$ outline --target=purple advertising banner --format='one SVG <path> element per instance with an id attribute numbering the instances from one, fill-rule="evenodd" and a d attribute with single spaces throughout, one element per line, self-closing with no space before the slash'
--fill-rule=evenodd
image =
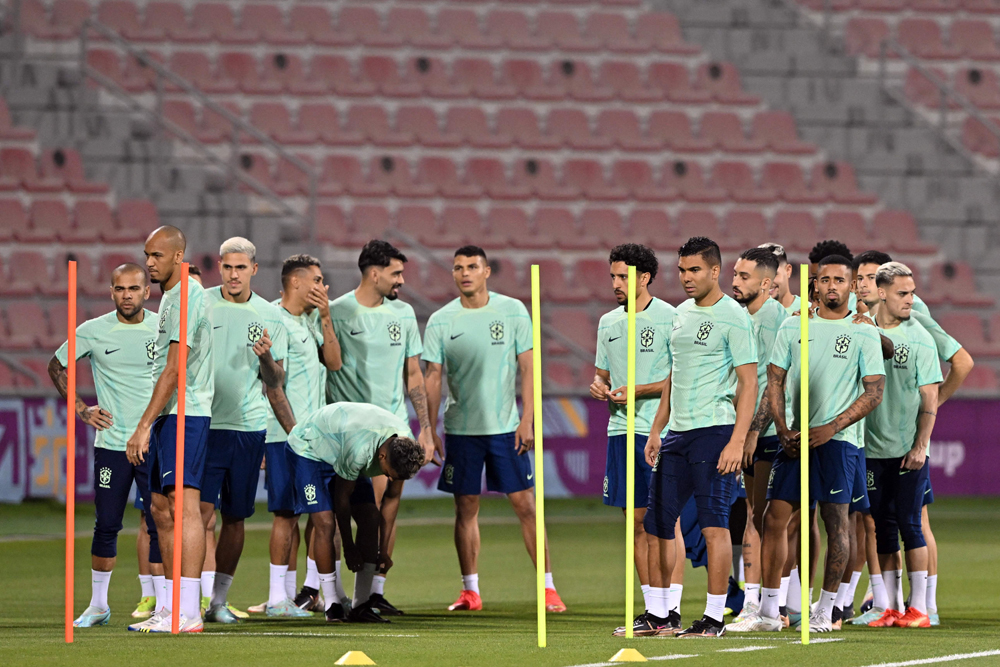
<path id="1" fill-rule="evenodd" d="M 64 498 L 65 476 L 65 402 L 51 398 L 0 399 L 0 502 L 19 502 L 25 498 Z M 932 484 L 936 495 L 1000 495 L 1000 414 L 1000 401 L 950 400 L 939 412 L 930 452 Z M 546 496 L 553 497 L 602 494 L 606 452 L 607 407 L 589 398 L 563 397 L 544 399 Z M 93 430 L 77 420 L 77 497 L 84 502 L 93 498 Z M 406 485 L 405 496 L 412 498 L 438 495 L 436 488 L 442 468 L 428 465 Z M 258 498 L 266 498 L 261 487 Z"/>

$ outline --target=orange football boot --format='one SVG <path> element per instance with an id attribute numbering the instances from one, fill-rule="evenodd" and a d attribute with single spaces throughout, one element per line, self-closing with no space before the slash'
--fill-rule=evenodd
<path id="1" fill-rule="evenodd" d="M 546 610 L 550 612 L 559 613 L 566 611 L 566 607 L 556 590 L 553 588 L 545 588 L 545 594 Z"/>
<path id="2" fill-rule="evenodd" d="M 448 607 L 449 611 L 463 610 L 472 611 L 478 611 L 483 609 L 482 601 L 479 593 L 469 590 L 463 590 L 456 602 Z"/>
<path id="3" fill-rule="evenodd" d="M 904 615 L 897 610 L 887 609 L 880 618 L 869 623 L 867 627 L 894 627 L 896 620 Z"/>
<path id="4" fill-rule="evenodd" d="M 906 613 L 895 620 L 894 626 L 901 628 L 926 628 L 930 627 L 930 619 L 928 615 L 918 611 L 913 606 L 907 609 Z"/>

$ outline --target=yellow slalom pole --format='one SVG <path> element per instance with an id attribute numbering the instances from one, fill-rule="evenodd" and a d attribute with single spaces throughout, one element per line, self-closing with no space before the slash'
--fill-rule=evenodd
<path id="1" fill-rule="evenodd" d="M 625 616 L 626 638 L 633 639 L 634 573 L 634 520 L 635 502 L 634 498 L 635 486 L 635 379 L 636 353 L 636 266 L 628 266 L 627 325 L 627 420 L 626 443 L 626 552 L 625 562 L 626 580 L 626 591 Z"/>
<path id="2" fill-rule="evenodd" d="M 811 530 L 811 523 L 809 481 L 809 462 L 810 458 L 809 439 L 809 320 L 810 308 L 808 284 L 809 266 L 803 263 L 800 267 L 800 362 L 801 374 L 800 397 L 800 425 L 801 429 L 800 462 L 800 553 L 801 557 L 799 568 L 801 595 L 801 641 L 804 646 L 809 644 L 809 616 L 811 609 L 811 601 L 809 591 L 810 576 L 809 538 Z"/>
<path id="3" fill-rule="evenodd" d="M 536 578 L 538 647 L 542 648 L 546 647 L 545 565 L 544 476 L 543 472 L 544 464 L 543 435 L 541 330 L 539 268 L 538 264 L 532 264 L 531 271 L 533 345 L 533 401 L 534 405 L 533 422 L 534 426 L 536 526 Z"/>

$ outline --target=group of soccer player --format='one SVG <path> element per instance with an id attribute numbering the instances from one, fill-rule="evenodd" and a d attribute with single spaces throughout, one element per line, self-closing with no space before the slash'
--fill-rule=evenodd
<path id="1" fill-rule="evenodd" d="M 719 246 L 709 238 L 693 237 L 678 249 L 678 276 L 688 299 L 675 307 L 651 295 L 648 288 L 659 270 L 654 252 L 643 245 L 625 244 L 612 249 L 609 259 L 612 284 L 619 307 L 603 316 L 598 329 L 596 371 L 589 393 L 610 409 L 604 503 L 626 508 L 626 391 L 628 266 L 636 266 L 635 561 L 646 608 L 632 624 L 636 636 L 717 637 L 726 633 L 776 631 L 801 623 L 800 586 L 810 586 L 818 559 L 813 558 L 807 577 L 799 578 L 799 530 L 810 530 L 813 556 L 819 553 L 817 509 L 826 529 L 826 553 L 819 599 L 807 612 L 811 632 L 839 630 L 845 621 L 873 627 L 921 628 L 937 624 L 937 553 L 925 506 L 933 501 L 929 477 L 928 449 L 938 407 L 954 393 L 972 369 L 973 358 L 933 320 L 917 294 L 912 270 L 878 249 L 854 256 L 843 242 L 819 242 L 810 253 L 809 293 L 804 300 L 789 291 L 792 268 L 782 245 L 769 242 L 741 253 L 732 270 L 732 299 L 721 288 L 722 261 Z M 708 594 L 703 616 L 685 628 L 679 615 L 686 552 L 680 519 L 687 505 L 698 522 L 685 533 L 705 543 Z M 801 345 L 799 312 L 808 308 L 810 507 L 804 523 L 800 511 L 800 409 Z M 726 625 L 727 581 L 731 568 L 745 579 L 742 610 Z M 864 564 L 869 566 L 871 599 L 856 618 L 852 604 Z M 902 597 L 900 534 L 910 583 L 908 601 Z M 939 360 L 950 365 L 944 378 Z"/>
<path id="2" fill-rule="evenodd" d="M 402 488 L 425 464 L 441 466 L 438 488 L 455 496 L 455 542 L 462 578 L 462 592 L 449 610 L 480 611 L 478 513 L 484 468 L 487 490 L 508 495 L 533 564 L 543 549 L 548 611 L 566 611 L 553 582 L 547 545 L 536 544 L 533 474 L 532 325 L 522 302 L 487 289 L 491 269 L 484 249 L 469 245 L 454 252 L 453 276 L 459 296 L 429 317 L 422 342 L 413 308 L 398 299 L 407 257 L 386 241 L 372 240 L 359 253 L 359 286 L 331 301 L 319 260 L 305 254 L 289 257 L 282 265 L 280 298 L 269 303 L 250 288 L 257 268 L 254 244 L 237 236 L 220 246 L 220 286 L 206 289 L 192 270 L 187 286 L 184 462 L 175 461 L 181 327 L 179 286 L 187 239 L 168 225 L 153 232 L 144 244 L 145 265 L 124 263 L 109 277 L 115 310 L 77 327 L 77 358 L 90 358 L 98 404 L 77 400 L 77 416 L 96 429 L 94 465 L 96 515 L 92 554 L 92 598 L 76 627 L 106 626 L 111 616 L 107 593 L 132 482 L 143 513 L 139 544 L 142 597 L 129 630 L 169 633 L 175 612 L 182 632 L 202 632 L 204 622 L 237 623 L 248 615 L 228 603 L 262 467 L 271 514 L 269 599 L 247 611 L 275 618 L 305 618 L 318 611 L 329 622 L 384 623 L 401 612 L 384 597 Z M 806 300 L 790 293 L 791 267 L 782 246 L 770 242 L 743 252 L 733 268 L 732 298 L 721 288 L 722 258 L 716 242 L 694 236 L 678 249 L 678 277 L 689 298 L 675 307 L 649 293 L 659 265 L 651 248 L 623 243 L 609 253 L 610 285 L 619 306 L 600 319 L 592 397 L 606 402 L 610 411 L 604 503 L 626 508 L 627 290 L 636 291 L 635 561 L 646 607 L 632 626 L 638 636 L 710 637 L 729 632 L 778 630 L 800 621 L 799 590 L 814 578 L 798 578 L 797 534 L 804 528 L 819 542 L 816 505 L 827 529 L 827 550 L 820 598 L 809 616 L 813 631 L 830 631 L 852 617 L 855 588 L 867 561 L 873 607 L 854 621 L 876 626 L 925 627 L 936 621 L 936 550 L 926 513 L 930 492 L 927 452 L 937 407 L 953 394 L 973 366 L 971 356 L 935 323 L 915 293 L 912 271 L 876 250 L 853 257 L 843 242 L 823 241 L 810 252 L 812 279 Z M 799 323 L 792 315 L 809 308 L 811 505 L 804 526 L 799 509 Z M 680 614 L 686 548 L 680 518 L 687 504 L 698 523 L 688 534 L 705 543 L 709 594 L 703 617 L 684 629 Z M 183 534 L 180 582 L 172 581 L 174 502 L 179 465 L 183 471 Z M 741 563 L 746 584 L 742 610 L 730 625 L 723 624 L 731 563 Z M 48 364 L 55 386 L 66 395 L 67 350 L 65 343 Z M 911 587 L 908 603 L 902 601 L 900 533 Z M 305 584 L 297 590 L 296 565 L 302 540 L 307 551 Z M 163 291 L 158 314 L 144 308 L 152 282 Z M 341 581 L 341 560 L 355 574 L 353 595 L 347 595 Z M 437 426 L 444 374 L 448 385 L 441 440 Z M 420 425 L 416 438 L 410 430 L 406 397 Z M 951 365 L 943 380 L 935 355 Z M 628 266 L 636 266 L 636 286 L 628 285 Z M 173 586 L 179 586 L 179 609 L 173 609 Z"/>

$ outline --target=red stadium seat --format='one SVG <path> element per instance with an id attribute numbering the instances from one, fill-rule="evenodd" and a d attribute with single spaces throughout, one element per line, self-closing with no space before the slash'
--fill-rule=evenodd
<path id="1" fill-rule="evenodd" d="M 531 188 L 523 184 L 515 185 L 509 182 L 504 164 L 496 158 L 477 157 L 468 159 L 466 165 L 467 174 L 469 182 L 479 185 L 491 198 L 498 200 L 523 200 L 531 197 Z"/>
<path id="2" fill-rule="evenodd" d="M 438 32 L 449 37 L 451 41 L 469 49 L 494 49 L 500 47 L 503 42 L 501 36 L 490 34 L 485 34 L 480 30 L 479 19 L 474 11 L 467 9 L 443 8 L 437 13 L 437 22 Z"/>
<path id="3" fill-rule="evenodd" d="M 217 40 L 226 44 L 253 44 L 261 37 L 256 31 L 238 26 L 237 22 L 230 5 L 224 2 L 202 2 L 194 5 L 192 12 L 192 25 L 202 26 L 209 30 Z"/>
<path id="4" fill-rule="evenodd" d="M 665 211 L 660 209 L 644 209 L 636 208 L 630 213 L 627 226 L 629 238 L 658 250 L 677 249 L 671 242 L 676 238 L 675 229 Z"/>
<path id="5" fill-rule="evenodd" d="M 874 204 L 878 199 L 876 195 L 859 191 L 853 167 L 847 162 L 828 162 L 824 163 L 818 163 L 813 167 L 811 182 L 814 191 L 826 193 L 829 199 L 838 203 L 851 204 Z"/>
<path id="6" fill-rule="evenodd" d="M 58 27 L 54 26 L 50 20 L 46 6 L 39 0 L 22 0 L 20 11 L 21 28 L 29 34 L 42 39 L 55 40 L 63 40 L 75 36 L 74 31 L 70 28 L 62 26 Z"/>
<path id="7" fill-rule="evenodd" d="M 982 320 L 978 314 L 970 313 L 948 312 L 937 316 L 938 324 L 947 331 L 951 333 L 968 352 L 975 357 L 986 356 L 993 356 L 1000 352 L 1000 348 L 990 342 L 985 334 Z"/>
<path id="8" fill-rule="evenodd" d="M 461 236 L 450 235 L 442 230 L 438 218 L 433 209 L 428 206 L 416 205 L 404 205 L 399 208 L 396 217 L 396 226 L 399 231 L 409 235 L 424 245 L 434 248 L 443 248 L 454 249 L 463 245 Z"/>
<path id="9" fill-rule="evenodd" d="M 665 111 L 659 110 L 653 112 L 650 117 L 648 129 L 648 135 L 651 140 L 664 142 L 667 146 L 678 152 L 706 152 L 712 150 L 713 146 L 712 141 L 696 136 L 692 129 L 689 117 L 682 111 Z"/>
<path id="10" fill-rule="evenodd" d="M 436 193 L 436 189 L 433 185 L 416 181 L 411 173 L 409 162 L 406 158 L 400 155 L 385 155 L 372 158 L 369 172 L 371 180 L 378 185 L 387 187 L 398 196 L 408 198 L 414 198 L 431 197 Z"/>
<path id="11" fill-rule="evenodd" d="M 312 79 L 308 74 L 305 64 L 300 56 L 294 54 L 277 53 L 265 55 L 261 63 L 263 80 L 269 82 L 277 82 L 287 91 L 296 96 L 307 96 L 328 94 L 329 89 L 325 81 Z"/>
<path id="12" fill-rule="evenodd" d="M 115 241 L 132 241 L 143 240 L 154 230 L 161 225 L 157 209 L 153 203 L 146 199 L 131 199 L 119 201 L 116 213 L 117 228 L 115 234 Z"/>
<path id="13" fill-rule="evenodd" d="M 996 370 L 991 367 L 981 364 L 977 364 L 968 375 L 961 389 L 959 390 L 960 394 L 976 394 L 991 395 L 1000 390 L 1000 380 Z"/>
<path id="14" fill-rule="evenodd" d="M 600 42 L 592 37 L 584 35 L 581 31 L 579 21 L 573 13 L 566 11 L 541 11 L 536 15 L 537 31 L 540 36 L 549 38 L 552 42 L 562 50 L 586 52 L 597 51 L 600 46 Z"/>
<path id="15" fill-rule="evenodd" d="M 707 184 L 699 162 L 678 160 L 664 165 L 662 183 L 666 186 L 677 191 L 684 200 L 695 203 L 717 203 L 727 200 L 727 195 L 724 189 Z"/>
<path id="16" fill-rule="evenodd" d="M 712 93 L 713 99 L 721 104 L 740 105 L 755 105 L 760 103 L 760 98 L 743 90 L 738 70 L 732 63 L 722 62 L 702 64 L 697 71 L 697 79 L 699 87 Z"/>
<path id="17" fill-rule="evenodd" d="M 943 297 L 952 304 L 959 306 L 982 307 L 993 307 L 994 299 L 988 296 L 978 293 L 975 277 L 970 266 L 963 262 L 946 262 L 937 264 L 932 267 L 929 285 L 931 289 L 927 291 L 932 295 Z"/>
<path id="18" fill-rule="evenodd" d="M 109 191 L 109 186 L 105 183 L 97 183 L 88 181 L 84 172 L 82 157 L 76 150 L 65 148 L 49 149 L 43 152 L 40 161 L 41 173 L 43 178 L 60 179 L 71 192 L 82 193 L 102 194 Z"/>
<path id="19" fill-rule="evenodd" d="M 351 5 L 342 7 L 339 12 L 338 27 L 341 32 L 352 35 L 354 42 L 360 42 L 366 46 L 379 47 L 393 47 L 402 45 L 402 40 L 397 36 L 382 31 L 380 14 L 375 8 L 368 6 Z"/>
<path id="20" fill-rule="evenodd" d="M 459 58 L 454 61 L 453 70 L 454 79 L 458 85 L 468 87 L 476 97 L 489 100 L 511 99 L 517 96 L 517 88 L 513 83 L 496 82 L 493 67 L 489 60 L 482 58 Z"/>
<path id="21" fill-rule="evenodd" d="M 115 228 L 113 216 L 110 208 L 105 201 L 77 201 L 74 207 L 73 219 L 74 223 L 72 227 L 60 231 L 59 236 L 62 241 L 69 243 L 92 243 L 102 239 L 109 241 L 113 241 Z"/>
<path id="22" fill-rule="evenodd" d="M 322 103 L 305 103 L 299 109 L 299 126 L 301 130 L 317 133 L 318 138 L 328 145 L 362 145 L 366 139 L 360 132 L 342 129 L 338 110 L 333 105 Z"/>
<path id="23" fill-rule="evenodd" d="M 678 20 L 674 15 L 665 12 L 657 11 L 641 14 L 638 18 L 636 24 L 636 36 L 638 40 L 662 52 L 680 55 L 693 55 L 700 52 L 700 47 L 687 43 L 683 36 Z"/>
<path id="24" fill-rule="evenodd" d="M 454 147 L 462 144 L 462 137 L 451 132 L 442 132 L 434 108 L 427 106 L 402 106 L 397 110 L 396 121 L 398 130 L 402 133 L 412 135 L 417 143 L 427 147 L 435 148 Z"/>
<path id="25" fill-rule="evenodd" d="M 889 246 L 888 240 L 875 233 L 870 232 L 867 223 L 862 215 L 856 211 L 830 210 L 823 215 L 822 226 L 825 236 L 829 238 L 846 238 L 851 239 L 853 245 L 863 244 L 867 247 L 884 248 Z"/>
<path id="26" fill-rule="evenodd" d="M 754 115 L 752 135 L 754 139 L 764 141 L 768 148 L 776 153 L 787 154 L 813 154 L 817 150 L 815 145 L 800 140 L 795 119 L 790 113 L 783 111 L 766 111 Z"/>
<path id="27" fill-rule="evenodd" d="M 384 105 L 376 104 L 355 104 L 350 107 L 348 112 L 346 129 L 356 132 L 378 146 L 407 146 L 413 144 L 414 138 L 410 133 L 396 131 L 392 128 Z"/>
<path id="28" fill-rule="evenodd" d="M 41 253 L 26 251 L 16 251 L 10 255 L 8 263 L 8 273 L 6 279 L 0 286 L 0 294 L 7 296 L 30 295 L 42 290 L 40 289 L 49 283 L 49 275 L 47 261 Z"/>
<path id="29" fill-rule="evenodd" d="M 873 221 L 873 226 L 876 236 L 887 239 L 892 249 L 906 254 L 928 253 L 936 251 L 936 245 L 921 241 L 915 220 L 910 212 L 899 210 L 882 210 L 875 214 Z"/>
<path id="30" fill-rule="evenodd" d="M 578 380 L 575 365 L 563 361 L 548 359 L 548 356 L 544 368 L 543 382 L 546 388 L 557 391 L 574 390 L 587 383 Z"/>
<path id="31" fill-rule="evenodd" d="M 1000 119 L 994 117 L 989 120 L 993 127 L 993 132 L 986 126 L 973 117 L 967 117 L 963 123 L 961 139 L 964 146 L 970 151 L 994 158 L 1000 156 L 1000 143 L 995 132 L 1000 129 Z"/>
<path id="32" fill-rule="evenodd" d="M 303 169 L 291 160 L 285 157 L 279 157 L 277 161 L 275 180 L 275 193 L 287 196 L 299 194 L 307 197 L 310 193 L 311 185 L 309 172 Z M 320 171 L 311 156 L 307 154 L 296 154 L 296 157 L 312 167 L 317 174 L 317 193 L 319 193 L 319 181 Z"/>
<path id="33" fill-rule="evenodd" d="M 995 0 L 962 0 L 962 6 L 965 11 L 972 14 L 1000 14 L 1000 7 Z"/>
<path id="34" fill-rule="evenodd" d="M 448 133 L 460 137 L 463 142 L 477 148 L 497 148 L 508 147 L 511 142 L 511 137 L 493 133 L 485 113 L 480 106 L 465 106 L 463 107 L 451 107 L 447 110 L 446 119 L 446 128 Z"/>
<path id="35" fill-rule="evenodd" d="M 280 7 L 275 4 L 256 3 L 244 5 L 242 11 L 242 28 L 259 33 L 266 43 L 277 45 L 305 45 L 308 39 L 307 32 L 294 28 L 290 28 L 286 26 L 285 18 Z"/>
<path id="36" fill-rule="evenodd" d="M 46 178 L 39 175 L 34 155 L 29 150 L 21 148 L 2 148 L 0 152 L 0 174 L 9 181 L 19 182 L 24 189 L 31 193 L 57 192 L 63 189 L 64 183 L 61 178 Z"/>
<path id="37" fill-rule="evenodd" d="M 960 8 L 963 0 L 909 0 L 909 7 L 915 11 L 931 13 L 956 13 Z"/>
<path id="38" fill-rule="evenodd" d="M 511 206 L 493 206 L 487 214 L 487 221 L 488 237 L 483 241 L 489 245 L 512 245 L 518 248 L 551 248 L 555 243 L 554 239 L 548 236 L 541 231 L 533 228 L 525 211 L 519 207 Z"/>
<path id="39" fill-rule="evenodd" d="M 262 77 L 258 61 L 252 54 L 245 52 L 228 52 L 220 54 L 218 61 L 220 73 L 238 83 L 240 89 L 247 94 L 274 95 L 280 92 L 282 88 L 281 82 L 273 80 L 267 80 Z"/>
<path id="40" fill-rule="evenodd" d="M 951 41 L 959 50 L 961 55 L 971 60 L 978 61 L 1000 61 L 1000 50 L 997 46 L 993 29 L 989 22 L 976 19 L 963 19 L 957 18 L 951 22 L 950 31 Z"/>
<path id="41" fill-rule="evenodd" d="M 441 215 L 441 223 L 444 236 L 463 240 L 462 245 L 468 242 L 475 242 L 483 235 L 483 221 L 478 211 L 470 206 L 455 206 L 449 205 L 444 208 Z"/>
<path id="42" fill-rule="evenodd" d="M 564 183 L 557 177 L 555 169 L 550 161 L 542 159 L 531 158 L 526 160 L 519 160 L 515 165 L 512 178 L 512 182 L 519 185 L 528 185 L 539 198 L 546 200 L 557 200 L 561 201 L 577 199 L 580 195 L 579 188 Z"/>
<path id="43" fill-rule="evenodd" d="M 988 329 L 989 331 L 989 338 L 994 348 L 1000 348 L 1000 313 L 994 312 L 992 316 L 989 319 Z"/>
<path id="44" fill-rule="evenodd" d="M 525 279 L 521 278 L 514 263 L 508 259 L 498 259 L 494 258 L 489 261 L 492 269 L 489 285 L 492 290 L 510 297 L 524 301 L 531 298 L 530 286 Z"/>
<path id="45" fill-rule="evenodd" d="M 565 98 L 567 85 L 565 76 L 559 72 L 550 72 L 550 76 L 546 77 L 539 63 L 533 60 L 518 59 L 504 60 L 501 66 L 501 80 L 512 84 L 520 91 L 521 95 L 529 99 L 542 101 L 549 100 L 561 100 Z"/>
<path id="46" fill-rule="evenodd" d="M 990 69 L 973 68 L 965 70 L 960 70 L 955 73 L 954 83 L 955 91 L 967 97 L 977 107 L 993 110 L 1000 108 L 1000 78 L 995 71 Z M 932 106 L 939 106 L 938 102 Z M 932 105 L 928 102 L 928 106 Z"/>
<path id="47" fill-rule="evenodd" d="M 560 261 L 555 259 L 528 259 L 528 265 L 537 264 L 539 268 L 541 298 L 559 303 L 587 303 L 590 299 L 590 289 L 567 280 L 565 269 Z M 588 334 L 593 335 L 592 329 Z"/>
<path id="48" fill-rule="evenodd" d="M 449 48 L 453 43 L 451 37 L 445 34 L 440 34 L 432 30 L 428 14 L 422 8 L 400 7 L 391 7 L 387 15 L 386 27 L 388 33 L 403 43 L 422 48 Z"/>
<path id="49" fill-rule="evenodd" d="M 960 50 L 950 45 L 945 43 L 939 23 L 933 19 L 923 18 L 903 18 L 897 27 L 897 36 L 900 43 L 916 57 L 933 60 L 954 59 L 960 55 Z"/>
<path id="50" fill-rule="evenodd" d="M 255 103 L 251 108 L 249 116 L 250 124 L 269 135 L 275 140 L 282 144 L 303 145 L 314 145 L 319 138 L 315 131 L 299 129 L 294 126 L 288 108 L 280 102 Z"/>
<path id="51" fill-rule="evenodd" d="M 582 60 L 552 63 L 553 72 L 549 77 L 554 80 L 561 75 L 565 83 L 567 91 L 572 98 L 585 102 L 604 102 L 613 99 L 616 91 L 611 87 L 602 82 L 597 82 L 588 64 Z"/>
<path id="52" fill-rule="evenodd" d="M 882 18 L 864 17 L 851 17 L 845 27 L 844 40 L 848 55 L 862 55 L 873 58 L 879 58 L 882 42 L 891 35 L 889 26 Z M 886 55 L 893 55 L 890 50 Z"/>
<path id="53" fill-rule="evenodd" d="M 594 135 L 591 131 L 590 121 L 583 109 L 571 108 L 555 108 L 549 112 L 546 124 L 549 134 L 554 137 L 558 137 L 565 145 L 582 150 L 602 150 L 611 148 L 612 140 L 606 137 Z"/>
<path id="54" fill-rule="evenodd" d="M 142 25 L 137 5 L 129 0 L 104 0 L 98 8 L 97 19 L 102 23 L 113 29 L 130 41 L 160 41 L 164 39 L 166 33 L 164 28 L 153 24 Z"/>
<path id="55" fill-rule="evenodd" d="M 719 226 L 719 222 L 712 210 L 706 209 L 683 208 L 678 214 L 675 222 L 676 230 L 676 237 L 679 245 L 689 238 L 696 236 L 704 236 L 714 239 L 723 239 Z"/>
<path id="56" fill-rule="evenodd" d="M 65 299 L 68 293 L 68 261 L 73 260 L 77 262 L 77 290 L 79 296 L 88 296 L 107 297 L 109 293 L 110 276 L 96 277 L 90 257 L 85 253 L 68 253 L 57 255 L 53 262 L 54 268 L 54 279 L 41 287 L 42 293 L 49 296 L 60 296 Z M 85 320 L 84 309 L 80 303 L 78 310 L 81 321 Z"/>
<path id="57" fill-rule="evenodd" d="M 327 155 L 323 163 L 321 179 L 323 195 L 334 195 L 342 188 L 352 194 L 362 197 L 385 197 L 389 192 L 389 188 L 385 185 L 376 183 L 366 177 L 360 161 L 354 155 Z"/>
<path id="58" fill-rule="evenodd" d="M 62 231 L 70 229 L 70 219 L 66 204 L 60 199 L 47 199 L 45 200 L 36 200 L 31 203 L 29 212 L 31 223 L 30 229 L 23 233 L 18 232 L 19 240 L 31 242 L 52 242 Z"/>
<path id="59" fill-rule="evenodd" d="M 534 227 L 540 235 L 552 240 L 557 247 L 564 249 L 578 249 L 593 250 L 599 247 L 598 239 L 582 233 L 570 209 L 558 207 L 543 207 L 536 210 L 534 217 Z"/>
<path id="60" fill-rule="evenodd" d="M 208 28 L 200 24 L 192 26 L 189 22 L 183 5 L 179 2 L 154 1 L 145 6 L 145 28 L 162 29 L 172 41 L 186 43 L 208 42 L 211 38 L 211 33 Z"/>
<path id="61" fill-rule="evenodd" d="M 205 53 L 197 52 L 174 52 L 170 59 L 169 68 L 204 92 L 212 94 L 228 94 L 236 92 L 238 88 L 238 83 L 220 71 L 216 72 L 212 63 Z"/>
<path id="62" fill-rule="evenodd" d="M 498 38 L 510 49 L 520 51 L 542 51 L 550 49 L 553 41 L 550 37 L 535 34 L 527 14 L 519 10 L 498 9 L 490 12 L 486 18 L 486 33 L 492 37 Z"/>
<path id="63" fill-rule="evenodd" d="M 600 163 L 594 160 L 580 159 L 569 159 L 564 164 L 564 177 L 567 185 L 579 188 L 587 198 L 597 200 L 624 201 L 628 195 L 627 189 L 616 185 L 609 184 L 604 174 L 604 168 Z"/>
<path id="64" fill-rule="evenodd" d="M 340 207 L 328 204 L 319 204 L 316 208 L 316 236 L 318 241 L 335 245 L 346 245 L 350 234 L 346 219 Z"/>
<path id="65" fill-rule="evenodd" d="M 85 0 L 56 0 L 52 5 L 51 16 L 53 28 L 61 35 L 67 30 L 72 37 L 79 34 L 85 21 L 92 15 L 91 4 Z"/>
<path id="66" fill-rule="evenodd" d="M 319 4 L 312 4 L 292 3 L 289 14 L 289 26 L 291 30 L 303 33 L 311 43 L 322 46 L 344 46 L 352 43 L 352 35 L 336 30 L 333 26 L 333 22 L 326 6 Z"/>
<path id="67" fill-rule="evenodd" d="M 497 131 L 500 135 L 509 136 L 514 144 L 522 148 L 529 149 L 551 150 L 561 146 L 561 139 L 544 134 L 539 125 L 539 119 L 531 108 L 519 108 L 505 106 L 499 109 L 497 116 Z"/>
<path id="68" fill-rule="evenodd" d="M 779 240 L 787 249 L 803 252 L 811 249 L 819 238 L 818 226 L 812 214 L 806 211 L 780 210 L 773 217 L 773 228 L 772 237 Z"/>
<path id="69" fill-rule="evenodd" d="M 40 304 L 29 301 L 14 301 L 6 304 L 5 308 L 9 329 L 9 333 L 2 345 L 5 349 L 18 350 L 28 350 L 40 346 L 50 335 L 46 315 Z"/>
<path id="70" fill-rule="evenodd" d="M 732 209 L 726 213 L 723 223 L 725 228 L 725 234 L 723 238 L 728 239 L 734 247 L 741 249 L 756 247 L 768 237 L 767 221 L 760 210 Z"/>
<path id="71" fill-rule="evenodd" d="M 450 75 L 445 62 L 439 58 L 432 58 L 424 56 L 408 59 L 406 78 L 422 87 L 424 94 L 433 97 L 465 99 L 472 95 L 473 86 L 467 81 L 459 81 Z M 462 70 L 463 75 L 467 75 L 467 71 Z M 489 75 L 492 80 L 492 68 Z"/>
<path id="72" fill-rule="evenodd" d="M 606 61 L 601 64 L 599 77 L 601 84 L 611 88 L 619 99 L 638 102 L 649 102 L 663 100 L 666 96 L 662 89 L 650 85 L 645 82 L 639 69 L 634 63 L 626 61 Z"/>
<path id="73" fill-rule="evenodd" d="M 612 167 L 612 183 L 627 190 L 636 200 L 644 202 L 655 202 L 674 201 L 678 199 L 679 193 L 669 188 L 662 186 L 656 181 L 651 164 L 643 160 L 617 160 Z"/>
<path id="74" fill-rule="evenodd" d="M 383 205 L 371 204 L 359 204 L 354 206 L 351 212 L 351 222 L 353 231 L 351 244 L 362 246 L 372 239 L 381 238 L 390 227 L 392 220 L 387 209 Z"/>
<path id="75" fill-rule="evenodd" d="M 769 162 L 764 165 L 761 181 L 762 186 L 776 191 L 781 200 L 791 203 L 814 204 L 823 203 L 826 199 L 825 193 L 811 190 L 806 182 L 804 173 L 798 163 L 790 162 Z"/>
<path id="76" fill-rule="evenodd" d="M 715 146 L 727 152 L 742 153 L 753 153 L 762 152 L 766 147 L 766 143 L 761 138 L 748 139 L 744 131 L 742 122 L 736 113 L 711 111 L 702 115 L 700 127 L 700 135 L 707 140 L 714 142 Z"/>
<path id="77" fill-rule="evenodd" d="M 857 6 L 862 10 L 872 12 L 876 12 L 897 13 L 903 10 L 909 0 L 856 0 Z"/>
<path id="78" fill-rule="evenodd" d="M 325 54 L 317 54 L 310 60 L 310 78 L 324 83 L 326 87 L 333 90 L 339 95 L 349 97 L 368 97 L 374 95 L 377 89 L 376 85 L 372 82 L 356 78 L 350 63 L 345 57 L 339 55 Z"/>
<path id="79" fill-rule="evenodd" d="M 604 300 L 613 294 L 609 263 L 605 260 L 591 259 L 583 259 L 577 261 L 574 271 L 574 279 L 575 283 L 589 290 L 591 298 Z"/>
<path id="80" fill-rule="evenodd" d="M 455 165 L 448 157 L 422 157 L 417 168 L 420 181 L 434 185 L 437 191 L 447 198 L 479 198 L 483 193 L 482 188 L 476 184 L 464 182 L 460 179 Z"/>

